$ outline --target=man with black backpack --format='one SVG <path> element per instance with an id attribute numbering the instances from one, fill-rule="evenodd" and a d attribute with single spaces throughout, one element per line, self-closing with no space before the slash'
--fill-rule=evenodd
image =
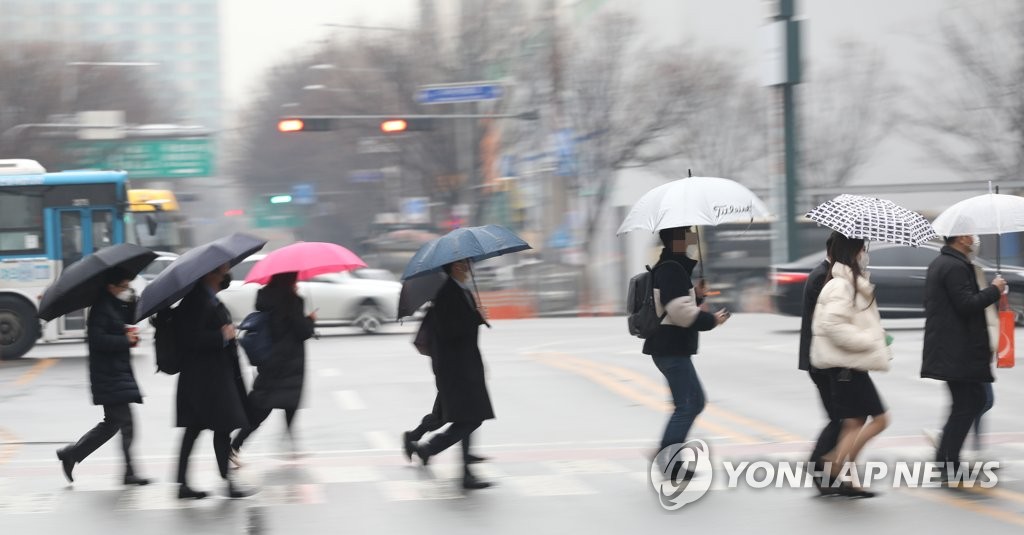
<path id="1" fill-rule="evenodd" d="M 672 480 L 677 478 L 679 466 L 666 466 L 674 455 L 670 447 L 684 444 L 690 428 L 706 404 L 701 384 L 691 359 L 698 349 L 698 332 L 712 329 L 728 321 L 729 313 L 723 309 L 712 314 L 701 309 L 705 292 L 703 280 L 695 286 L 691 278 L 697 262 L 686 255 L 692 233 L 685 227 L 659 230 L 659 235 L 664 247 L 658 262 L 653 269 L 653 297 L 656 313 L 660 321 L 653 333 L 646 338 L 642 353 L 651 355 L 655 364 L 665 377 L 671 392 L 675 409 L 668 422 L 661 441 L 660 453 L 655 459 L 664 474 L 672 471 Z M 690 469 L 681 477 L 688 480 L 694 476 Z"/>

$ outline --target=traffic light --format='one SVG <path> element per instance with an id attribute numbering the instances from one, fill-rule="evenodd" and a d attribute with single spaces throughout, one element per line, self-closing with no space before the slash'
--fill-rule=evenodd
<path id="1" fill-rule="evenodd" d="M 380 127 L 381 131 L 386 134 L 397 134 L 412 131 L 428 131 L 433 130 L 433 120 L 429 118 L 396 118 L 387 120 L 381 122 Z"/>
<path id="2" fill-rule="evenodd" d="M 293 199 L 291 195 L 283 194 L 281 195 L 274 195 L 269 198 L 269 202 L 272 204 L 284 204 L 291 203 Z"/>
<path id="3" fill-rule="evenodd" d="M 303 118 L 284 118 L 279 120 L 277 127 L 280 132 L 285 133 L 301 132 L 328 131 L 335 129 L 331 118 L 321 117 L 305 117 Z"/>

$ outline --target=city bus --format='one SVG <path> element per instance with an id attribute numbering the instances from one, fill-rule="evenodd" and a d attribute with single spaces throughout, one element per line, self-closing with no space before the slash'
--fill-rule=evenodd
<path id="1" fill-rule="evenodd" d="M 38 340 L 47 341 L 85 338 L 85 314 L 80 311 L 43 324 L 37 317 L 37 308 L 44 290 L 53 283 L 65 267 L 102 247 L 126 242 L 125 209 L 127 202 L 127 181 L 125 171 L 70 171 L 49 173 L 37 162 L 30 160 L 0 160 L 0 359 L 16 359 L 28 352 Z"/>
<path id="2" fill-rule="evenodd" d="M 182 212 L 176 196 L 171 190 L 161 189 L 129 189 L 127 193 L 128 197 L 128 223 L 134 232 L 133 242 L 156 251 L 166 251 L 180 253 L 192 246 L 191 232 L 187 224 L 187 219 Z"/>

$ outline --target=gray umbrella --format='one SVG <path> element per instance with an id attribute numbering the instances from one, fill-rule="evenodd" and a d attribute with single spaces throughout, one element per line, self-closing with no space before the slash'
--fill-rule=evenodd
<path id="1" fill-rule="evenodd" d="M 405 280 L 402 284 L 398 307 L 398 318 L 410 317 L 422 306 L 427 302 L 432 300 L 449 277 L 443 272 L 436 272 L 430 274 Z"/>
<path id="2" fill-rule="evenodd" d="M 236 233 L 190 250 L 178 258 L 149 283 L 144 290 L 138 303 L 135 322 L 140 321 L 160 310 L 168 307 L 185 296 L 201 278 L 225 264 L 233 266 L 263 248 L 267 241 L 256 237 L 240 233 Z"/>

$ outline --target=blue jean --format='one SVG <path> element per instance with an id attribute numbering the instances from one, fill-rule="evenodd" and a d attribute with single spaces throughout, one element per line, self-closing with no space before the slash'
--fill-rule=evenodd
<path id="1" fill-rule="evenodd" d="M 655 356 L 651 358 L 665 377 L 672 395 L 675 409 L 668 421 L 661 443 L 662 449 L 674 444 L 681 444 L 685 442 L 689 432 L 698 415 L 702 412 L 705 406 L 705 398 L 703 390 L 690 356 Z"/>

